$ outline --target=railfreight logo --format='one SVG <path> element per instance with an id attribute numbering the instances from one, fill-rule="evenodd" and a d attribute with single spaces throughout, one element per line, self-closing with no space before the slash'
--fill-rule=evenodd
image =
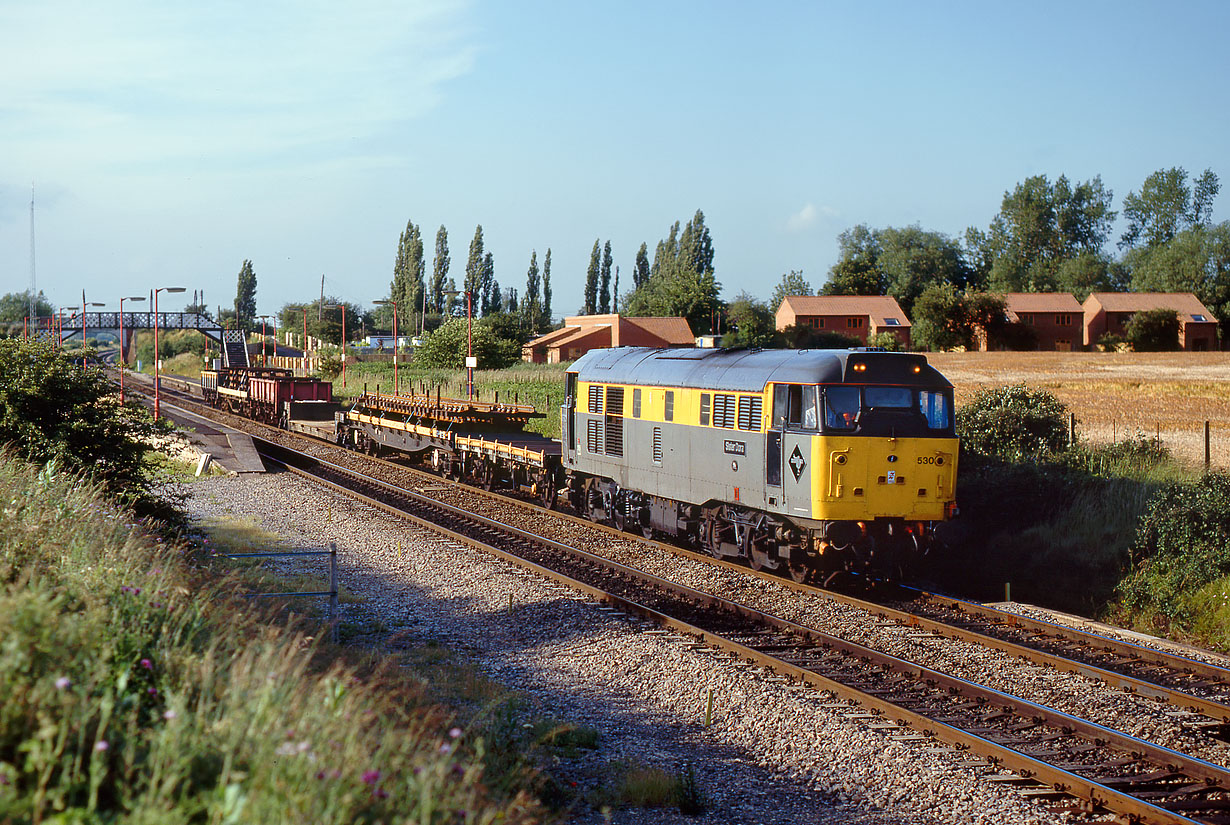
<path id="1" fill-rule="evenodd" d="M 726 454 L 737 455 L 742 456 L 746 455 L 746 443 L 744 442 L 732 440 L 724 440 L 724 450 Z"/>
<path id="2" fill-rule="evenodd" d="M 788 463 L 797 482 L 801 480 L 801 477 L 806 467 L 806 463 L 798 445 L 796 445 L 789 459 Z"/>

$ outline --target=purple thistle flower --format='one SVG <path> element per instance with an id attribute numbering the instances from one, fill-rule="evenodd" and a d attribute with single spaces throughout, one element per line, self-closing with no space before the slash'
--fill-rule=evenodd
<path id="1" fill-rule="evenodd" d="M 381 788 L 378 787 L 373 790 L 373 796 L 378 799 L 387 799 L 389 796 L 388 792 Z"/>
<path id="2" fill-rule="evenodd" d="M 458 727 L 452 727 L 449 732 L 449 736 L 454 739 L 459 738 L 462 734 L 462 730 Z"/>
<path id="3" fill-rule="evenodd" d="M 153 665 L 151 660 L 147 658 L 140 659 L 140 666 L 145 669 L 149 670 L 153 670 Z"/>
<path id="4" fill-rule="evenodd" d="M 148 695 L 155 698 L 158 694 L 158 690 L 154 687 L 150 687 L 147 691 Z"/>
<path id="5" fill-rule="evenodd" d="M 71 680 L 67 677 L 60 677 L 55 680 L 55 687 L 59 690 L 63 690 L 67 688 L 72 684 Z"/>
<path id="6" fill-rule="evenodd" d="M 379 782 L 381 775 L 380 771 L 372 770 L 368 770 L 362 776 L 362 780 L 365 784 L 374 785 Z"/>

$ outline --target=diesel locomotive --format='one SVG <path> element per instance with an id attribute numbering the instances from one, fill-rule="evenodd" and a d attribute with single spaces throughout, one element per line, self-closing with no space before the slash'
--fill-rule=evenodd
<path id="1" fill-rule="evenodd" d="M 754 568 L 784 571 L 799 581 L 855 567 L 896 575 L 926 550 L 935 525 L 956 515 L 955 489 L 958 449 L 954 426 L 952 385 L 920 355 L 869 350 L 746 350 L 617 348 L 591 351 L 569 367 L 562 425 L 562 491 L 578 511 L 622 528 L 682 538 L 717 556 L 745 558 Z"/>

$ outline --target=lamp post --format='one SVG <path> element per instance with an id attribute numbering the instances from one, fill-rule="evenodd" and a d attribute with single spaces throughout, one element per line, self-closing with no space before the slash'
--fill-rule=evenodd
<path id="1" fill-rule="evenodd" d="M 123 305 L 125 300 L 137 302 L 142 302 L 147 299 L 143 296 L 128 296 L 119 298 L 119 319 L 120 357 L 119 361 L 120 383 L 120 403 L 124 404 L 124 373 L 126 365 L 126 352 L 124 334 Z"/>
<path id="2" fill-rule="evenodd" d="M 303 369 L 306 376 L 308 368 L 307 353 L 307 345 L 308 341 L 307 334 L 307 307 L 305 304 L 302 309 L 303 313 Z"/>
<path id="3" fill-rule="evenodd" d="M 187 290 L 182 287 L 163 287 L 154 289 L 154 382 L 155 388 L 154 419 L 158 420 L 160 416 L 160 373 L 159 332 L 158 292 L 165 291 L 169 293 L 182 293 Z"/>
<path id="4" fill-rule="evenodd" d="M 394 376 L 395 387 L 394 388 L 394 395 L 399 395 L 398 372 L 398 346 L 397 323 L 397 316 L 398 302 L 390 299 L 372 301 L 377 305 L 392 305 L 393 309 L 393 354 Z"/>
<path id="5" fill-rule="evenodd" d="M 82 342 L 82 360 L 83 372 L 87 370 L 86 363 L 85 351 L 86 343 L 86 306 L 101 307 L 105 306 L 105 303 L 97 302 L 91 302 L 87 304 L 85 298 L 85 291 L 83 288 L 82 301 L 82 328 L 81 332 Z"/>
<path id="6" fill-rule="evenodd" d="M 331 305 L 323 305 L 321 309 L 336 309 L 340 310 L 341 316 L 341 346 L 342 354 L 341 367 L 342 387 L 346 388 L 346 334 L 345 330 L 346 312 L 346 308 L 345 304 L 335 304 Z"/>
<path id="7" fill-rule="evenodd" d="M 477 363 L 472 351 L 472 298 L 473 294 L 471 290 L 465 290 L 467 313 L 467 355 L 466 359 L 467 381 L 467 400 L 474 400 L 474 385 L 473 372 Z M 462 291 L 446 291 L 444 295 L 461 295 Z"/>
<path id="8" fill-rule="evenodd" d="M 257 316 L 262 322 L 262 360 L 261 364 L 264 368 L 267 364 L 266 346 L 267 344 L 267 320 L 271 317 L 268 315 Z"/>

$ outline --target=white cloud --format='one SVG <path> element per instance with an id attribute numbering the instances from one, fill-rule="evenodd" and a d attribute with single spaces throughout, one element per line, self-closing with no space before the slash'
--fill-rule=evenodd
<path id="1" fill-rule="evenodd" d="M 157 173 L 171 168 L 183 175 L 248 166 L 291 168 L 339 158 L 381 153 L 369 141 L 433 109 L 441 100 L 443 84 L 470 71 L 475 57 L 466 26 L 467 8 L 444 0 L 417 2 L 217 2 L 205 4 L 167 4 L 151 0 L 105 3 L 48 0 L 8 6 L 0 33 L 0 118 L 5 124 L 0 149 L 11 172 L 26 168 L 46 174 L 53 168 L 60 177 L 115 172 Z"/>
<path id="2" fill-rule="evenodd" d="M 805 206 L 788 218 L 786 222 L 786 229 L 790 232 L 800 232 L 810 228 L 821 218 L 832 218 L 837 216 L 837 211 L 829 206 L 817 207 L 809 201 Z"/>

